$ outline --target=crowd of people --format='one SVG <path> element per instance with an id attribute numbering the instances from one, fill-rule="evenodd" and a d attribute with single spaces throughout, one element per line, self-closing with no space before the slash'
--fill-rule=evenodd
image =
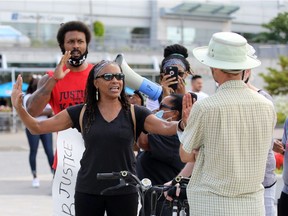
<path id="1" fill-rule="evenodd" d="M 276 115 L 271 96 L 263 90 L 251 85 L 251 69 L 258 67 L 262 62 L 254 55 L 255 51 L 243 36 L 230 32 L 219 32 L 212 35 L 209 45 L 193 49 L 193 55 L 197 60 L 211 69 L 211 74 L 218 86 L 216 93 L 210 96 L 203 92 L 203 80 L 201 75 L 193 73 L 188 59 L 188 49 L 181 45 L 175 44 L 165 47 L 159 75 L 159 83 L 162 87 L 162 95 L 155 101 L 147 98 L 137 89 L 128 95 L 125 91 L 125 76 L 121 67 L 114 61 L 102 60 L 94 65 L 86 62 L 91 35 L 88 27 L 81 22 L 71 21 L 62 25 L 58 32 L 57 39 L 63 56 L 55 71 L 48 72 L 38 83 L 37 88 L 30 92 L 28 96 L 22 98 L 22 76 L 18 75 L 11 97 L 12 103 L 19 116 L 27 128 L 27 136 L 30 141 L 35 134 L 47 134 L 72 128 L 82 134 L 84 151 L 81 155 L 80 168 L 77 175 L 75 191 L 70 193 L 75 197 L 73 205 L 76 216 L 98 215 L 119 216 L 136 216 L 138 211 L 138 195 L 135 188 L 128 186 L 101 194 L 103 190 L 117 185 L 119 180 L 103 181 L 97 179 L 97 173 L 117 172 L 125 170 L 137 175 L 139 179 L 149 178 L 153 185 L 170 184 L 172 179 L 177 176 L 189 177 L 190 181 L 186 189 L 190 215 L 225 216 L 231 215 L 276 216 L 275 193 L 276 184 L 274 151 L 282 153 L 288 158 L 285 149 L 287 137 L 288 120 L 286 120 L 282 142 L 273 139 L 273 133 L 276 122 Z M 285 160 L 283 175 L 285 185 L 278 203 L 278 215 L 288 215 L 288 164 Z M 158 200 L 156 215 L 172 215 L 171 198 L 166 193 Z M 54 114 L 44 119 L 38 119 L 47 104 L 51 105 Z M 35 148 L 30 160 L 33 179 L 37 179 L 35 163 Z M 145 215 L 150 215 L 150 196 L 146 196 Z M 63 160 L 55 154 L 53 168 L 56 172 L 63 167 L 57 166 L 57 160 Z M 187 89 L 186 82 L 191 78 L 191 89 Z M 52 167 L 51 151 L 47 157 Z M 138 147 L 137 152 L 134 151 L 135 139 Z M 170 74 L 171 70 L 178 75 Z"/>

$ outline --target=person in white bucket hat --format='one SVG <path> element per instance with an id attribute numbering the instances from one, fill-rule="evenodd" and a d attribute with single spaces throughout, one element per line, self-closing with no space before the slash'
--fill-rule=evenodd
<path id="1" fill-rule="evenodd" d="M 220 216 L 245 216 L 249 215 L 258 216 L 264 216 L 264 189 L 262 185 L 267 157 L 276 121 L 276 114 L 272 102 L 248 88 L 242 79 L 246 69 L 254 68 L 260 65 L 260 61 L 248 55 L 246 39 L 240 35 L 230 32 L 221 32 L 213 34 L 208 47 L 194 48 L 193 53 L 196 59 L 210 67 L 215 81 L 219 83 L 219 87 L 214 95 L 194 103 L 187 121 L 180 122 L 178 130 L 183 129 L 183 134 L 178 133 L 181 142 L 180 155 L 182 161 L 194 163 L 193 170 L 187 189 L 187 193 L 191 215 Z M 184 97 L 183 107 L 192 107 L 192 102 L 188 97 Z M 196 151 L 198 155 L 196 160 Z"/>
<path id="2" fill-rule="evenodd" d="M 251 69 L 260 66 L 261 62 L 251 55 L 248 55 L 247 45 L 247 40 L 240 35 L 232 32 L 222 32 L 214 34 L 210 41 L 209 46 L 200 47 L 193 49 L 193 54 L 195 58 L 205 65 L 213 68 L 217 68 L 233 70 L 236 74 L 238 70 Z"/>

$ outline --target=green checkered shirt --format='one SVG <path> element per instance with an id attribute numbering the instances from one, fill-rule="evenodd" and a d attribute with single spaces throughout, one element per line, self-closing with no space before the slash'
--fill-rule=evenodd
<path id="1" fill-rule="evenodd" d="M 220 86 L 216 94 L 194 104 L 189 117 L 187 126 L 181 138 L 181 142 L 185 151 L 190 152 L 194 149 L 199 149 L 199 153 L 194 168 L 187 190 L 190 209 L 190 215 L 205 216 L 237 216 L 241 215 L 246 216 L 264 216 L 264 199 L 262 182 L 263 182 L 268 151 L 271 144 L 272 136 L 276 119 L 276 115 L 272 103 L 259 94 L 251 90 L 241 81 L 228 81 Z"/>

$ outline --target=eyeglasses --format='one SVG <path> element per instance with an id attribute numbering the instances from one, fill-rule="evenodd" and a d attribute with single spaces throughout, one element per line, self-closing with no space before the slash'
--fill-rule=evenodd
<path id="1" fill-rule="evenodd" d="M 107 81 L 111 81 L 114 77 L 118 80 L 124 80 L 125 75 L 122 73 L 118 73 L 114 74 L 110 73 L 105 73 L 105 74 L 98 76 L 95 77 L 95 79 L 102 78 Z"/>
<path id="2" fill-rule="evenodd" d="M 172 107 L 165 104 L 160 103 L 159 109 L 166 108 L 172 110 L 176 110 L 175 107 Z"/>

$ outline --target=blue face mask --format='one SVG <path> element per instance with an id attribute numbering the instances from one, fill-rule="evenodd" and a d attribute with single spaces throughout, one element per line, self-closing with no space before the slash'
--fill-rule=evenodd
<path id="1" fill-rule="evenodd" d="M 163 117 L 164 113 L 173 111 L 171 110 L 168 111 L 160 110 L 159 111 L 155 113 L 155 116 L 160 119 L 165 120 L 167 120 L 171 118 L 171 117 L 167 119 L 164 119 Z"/>
<path id="2" fill-rule="evenodd" d="M 164 110 L 159 110 L 159 111 L 155 113 L 155 116 L 160 119 L 163 119 Z"/>

